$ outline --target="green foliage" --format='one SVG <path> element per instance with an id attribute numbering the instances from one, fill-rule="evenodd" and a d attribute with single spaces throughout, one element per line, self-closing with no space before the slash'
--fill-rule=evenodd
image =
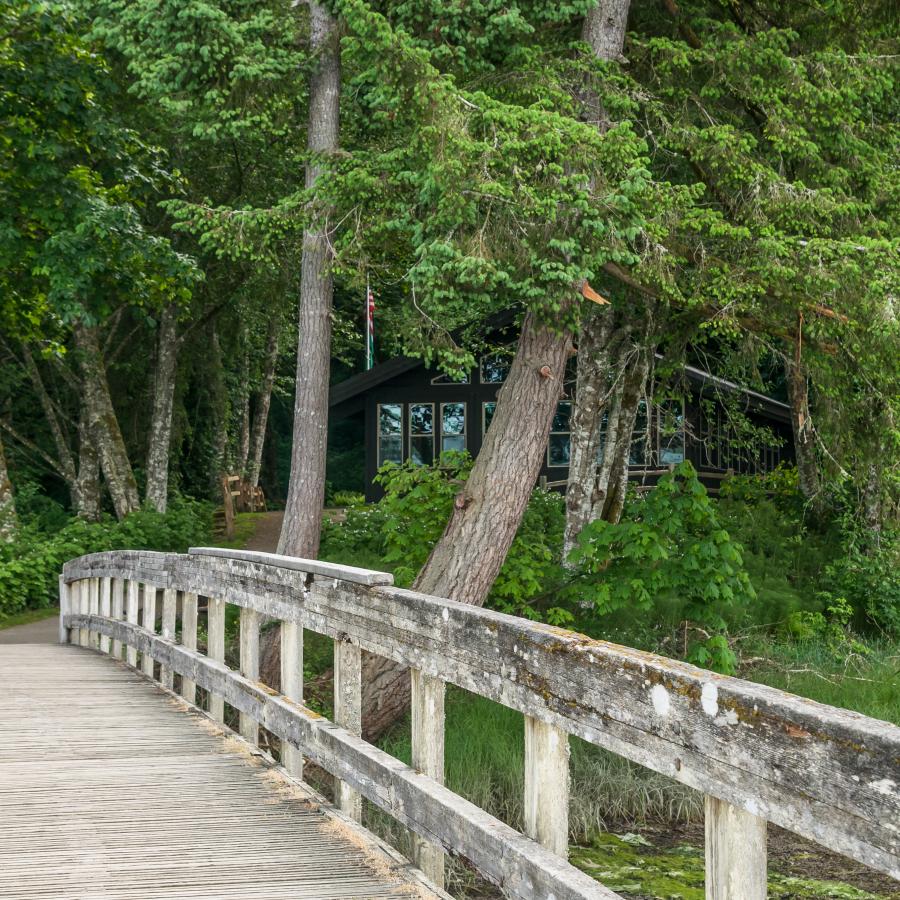
<path id="1" fill-rule="evenodd" d="M 336 491 L 330 495 L 329 505 L 337 507 L 362 507 L 365 503 L 365 498 L 364 494 L 353 491 Z"/>
<path id="2" fill-rule="evenodd" d="M 688 461 L 669 473 L 646 496 L 630 500 L 619 524 L 597 520 L 585 526 L 568 560 L 576 566 L 576 575 L 566 592 L 580 603 L 591 603 L 596 618 L 624 608 L 645 613 L 670 598 L 682 604 L 684 616 L 710 630 L 721 631 L 726 627 L 726 615 L 753 602 L 756 593 L 744 568 L 741 550 L 721 524 L 715 507 Z M 703 645 L 693 648 L 688 657 L 699 664 L 728 672 L 734 671 L 735 657 L 722 635 L 714 635 Z"/>
<path id="3" fill-rule="evenodd" d="M 107 520 L 97 523 L 74 519 L 66 526 L 52 534 L 42 533 L 35 524 L 23 526 L 13 543 L 0 543 L 0 618 L 26 609 L 45 607 L 52 604 L 57 595 L 57 580 L 64 562 L 87 553 L 118 549 L 146 549 L 185 552 L 190 545 L 208 541 L 211 530 L 211 509 L 209 505 L 176 497 L 169 505 L 169 510 L 165 515 L 145 508 L 118 522 Z"/>

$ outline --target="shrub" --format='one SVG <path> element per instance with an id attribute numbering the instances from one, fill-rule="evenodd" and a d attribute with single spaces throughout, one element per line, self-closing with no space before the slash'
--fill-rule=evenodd
<path id="1" fill-rule="evenodd" d="M 145 549 L 184 552 L 192 544 L 206 542 L 211 534 L 212 509 L 209 504 L 177 497 L 170 504 L 169 511 L 164 515 L 148 509 L 138 510 L 119 522 L 108 519 L 95 523 L 74 519 L 53 534 L 44 533 L 35 523 L 25 524 L 12 543 L 0 544 L 0 618 L 31 608 L 41 608 L 52 604 L 58 593 L 57 580 L 63 565 L 68 560 L 88 553 L 116 549 Z"/>

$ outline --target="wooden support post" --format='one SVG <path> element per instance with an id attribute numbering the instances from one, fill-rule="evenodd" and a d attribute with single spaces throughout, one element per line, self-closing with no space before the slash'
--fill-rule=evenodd
<path id="1" fill-rule="evenodd" d="M 177 590 L 173 588 L 165 588 L 163 592 L 161 626 L 161 636 L 166 640 L 174 642 L 176 636 Z M 161 668 L 161 675 L 160 679 L 163 686 L 170 690 L 174 689 L 174 672 L 167 668 Z"/>
<path id="2" fill-rule="evenodd" d="M 86 612 L 91 615 L 99 615 L 99 605 L 100 579 L 95 577 L 88 579 L 88 600 Z M 89 629 L 88 644 L 92 649 L 99 650 L 100 646 L 100 633 Z"/>
<path id="3" fill-rule="evenodd" d="M 126 619 L 129 624 L 138 625 L 139 603 L 139 593 L 140 587 L 139 582 L 133 580 L 129 580 L 127 590 L 126 613 Z M 126 652 L 126 661 L 129 666 L 133 667 L 137 667 L 137 649 L 131 645 L 127 645 Z"/>
<path id="4" fill-rule="evenodd" d="M 156 586 L 143 583 L 143 615 L 142 624 L 145 629 L 151 632 L 155 632 L 156 628 L 156 604 L 157 590 Z M 154 658 L 149 654 L 146 653 L 142 655 L 142 670 L 144 674 L 151 678 L 154 676 Z"/>
<path id="5" fill-rule="evenodd" d="M 303 700 L 303 629 L 297 622 L 281 622 L 281 692 L 286 698 L 299 702 Z M 303 770 L 303 758 L 300 750 L 284 740 L 281 746 L 281 762 L 286 771 L 297 778 L 302 778 Z"/>
<path id="6" fill-rule="evenodd" d="M 59 608 L 60 606 L 59 618 L 58 639 L 60 644 L 64 644 L 69 643 L 71 639 L 70 630 L 65 623 L 65 618 L 70 612 L 70 587 L 64 580 L 61 574 L 58 579 L 59 591 Z"/>
<path id="7" fill-rule="evenodd" d="M 112 578 L 103 576 L 100 580 L 99 591 L 99 615 L 103 617 L 110 618 L 112 609 L 111 586 Z M 109 654 L 111 642 L 109 636 L 101 634 L 99 640 L 99 648 L 101 652 Z"/>
<path id="8" fill-rule="evenodd" d="M 412 767 L 443 785 L 444 778 L 445 683 L 440 679 L 427 675 L 416 669 L 411 669 L 411 707 L 412 729 L 411 733 Z M 413 862 L 437 887 L 444 889 L 444 854 L 441 847 L 412 834 Z"/>
<path id="9" fill-rule="evenodd" d="M 191 650 L 197 649 L 198 599 L 197 594 L 192 592 L 183 592 L 182 597 L 182 633 L 181 642 L 184 647 Z M 187 678 L 182 678 L 181 692 L 186 701 L 192 704 L 196 704 L 196 682 Z"/>
<path id="10" fill-rule="evenodd" d="M 111 616 L 114 620 L 119 621 L 123 620 L 124 610 L 124 580 L 120 578 L 112 578 L 111 583 Z M 117 639 L 113 639 L 111 646 L 111 655 L 117 659 L 122 659 L 123 643 Z"/>
<path id="11" fill-rule="evenodd" d="M 334 641 L 334 707 L 335 723 L 357 735 L 361 735 L 361 648 L 347 639 Z M 360 794 L 341 781 L 335 780 L 335 805 L 358 822 L 362 820 L 362 804 Z"/>
<path id="12" fill-rule="evenodd" d="M 706 900 L 765 900 L 767 893 L 767 869 L 766 820 L 753 815 L 722 800 L 707 795 L 705 799 L 705 892 Z"/>
<path id="13" fill-rule="evenodd" d="M 561 729 L 525 714 L 525 830 L 527 835 L 561 857 L 568 858 L 569 755 L 568 736 Z"/>
<path id="14" fill-rule="evenodd" d="M 88 589 L 88 580 L 81 579 L 72 583 L 73 595 L 73 610 L 80 614 L 87 614 L 89 610 Z M 78 644 L 82 647 L 87 647 L 89 642 L 89 630 L 83 626 L 78 629 Z"/>
<path id="15" fill-rule="evenodd" d="M 240 672 L 247 678 L 255 681 L 259 680 L 259 650 L 260 614 L 254 610 L 242 607 L 240 613 Z M 258 745 L 258 723 L 250 716 L 241 712 L 239 718 L 240 723 L 239 727 L 242 737 L 254 745 Z"/>
<path id="16" fill-rule="evenodd" d="M 207 611 L 207 627 L 208 637 L 207 654 L 210 659 L 223 664 L 225 659 L 225 602 L 218 598 L 209 597 Z M 212 718 L 220 722 L 224 722 L 224 697 L 210 693 L 209 698 L 209 712 Z"/>

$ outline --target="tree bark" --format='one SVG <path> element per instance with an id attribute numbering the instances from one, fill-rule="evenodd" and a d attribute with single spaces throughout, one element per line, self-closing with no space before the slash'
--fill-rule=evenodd
<path id="1" fill-rule="evenodd" d="M 500 392 L 494 416 L 467 482 L 455 499 L 453 511 L 443 534 L 416 579 L 415 590 L 476 605 L 483 604 L 512 544 L 544 460 L 551 422 L 562 394 L 565 367 L 571 346 L 571 333 L 556 331 L 540 323 L 530 312 L 524 321 L 517 351 L 507 379 Z M 382 734 L 408 709 L 410 690 L 408 670 L 388 660 L 366 654 L 363 663 L 363 736 L 372 741 Z"/>
<path id="2" fill-rule="evenodd" d="M 0 540 L 8 542 L 13 540 L 17 527 L 17 519 L 14 496 L 11 482 L 9 477 L 2 438 L 0 436 Z"/>
<path id="3" fill-rule="evenodd" d="M 173 421 L 173 411 L 179 342 L 177 332 L 177 312 L 174 306 L 168 304 L 162 312 L 158 329 L 153 404 L 148 443 L 145 502 L 160 513 L 166 513 L 168 494 L 170 451 Z"/>
<path id="4" fill-rule="evenodd" d="M 791 412 L 791 422 L 794 441 L 800 491 L 807 500 L 816 505 L 821 489 L 818 464 L 815 449 L 815 439 L 813 426 L 809 411 L 809 401 L 807 377 L 799 358 L 785 359 L 785 371 L 788 395 Z"/>
<path id="5" fill-rule="evenodd" d="M 100 463 L 95 440 L 91 434 L 88 410 L 86 404 L 81 402 L 78 426 L 79 458 L 78 471 L 73 498 L 76 515 L 88 521 L 99 521 L 101 512 L 100 481 Z"/>
<path id="6" fill-rule="evenodd" d="M 89 430 L 96 442 L 100 462 L 116 515 L 120 519 L 139 508 L 140 504 L 137 486 L 111 398 L 105 367 L 101 353 L 96 329 L 79 323 L 73 330 L 76 345 L 80 353 L 80 362 L 82 373 L 83 399 L 87 411 Z"/>
<path id="7" fill-rule="evenodd" d="M 228 394 L 224 376 L 224 363 L 218 332 L 214 330 L 212 336 L 212 349 L 211 358 L 213 369 L 210 392 L 213 409 L 214 430 L 213 445 L 213 470 L 210 474 L 210 487 L 215 494 L 220 492 L 221 477 L 228 470 L 229 428 Z"/>
<path id="8" fill-rule="evenodd" d="M 291 471 L 284 521 L 278 548 L 280 553 L 310 558 L 318 553 L 325 488 L 333 286 L 328 235 L 328 210 L 323 210 L 316 224 L 304 233 L 299 308 L 299 325 Z M 339 143 L 340 49 L 338 22 L 326 8 L 310 0 L 311 48 L 319 58 L 310 82 L 308 149 L 318 155 L 334 153 Z M 322 170 L 322 163 L 314 158 L 306 170 L 306 188 L 313 188 Z"/>
<path id="9" fill-rule="evenodd" d="M 250 451 L 250 399 L 251 395 L 250 380 L 249 351 L 245 348 L 243 356 L 241 372 L 240 416 L 240 424 L 237 467 L 237 472 L 242 478 L 246 476 Z"/>
<path id="10" fill-rule="evenodd" d="M 250 456 L 247 476 L 251 490 L 250 496 L 251 512 L 255 507 L 254 490 L 258 486 L 266 431 L 277 364 L 279 345 L 279 320 L 274 316 L 269 323 L 262 381 L 255 402 L 250 442 Z"/>

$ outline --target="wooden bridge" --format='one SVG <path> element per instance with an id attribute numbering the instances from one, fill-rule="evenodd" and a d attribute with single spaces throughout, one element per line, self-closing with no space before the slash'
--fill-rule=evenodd
<path id="1" fill-rule="evenodd" d="M 562 900 L 618 896 L 567 862 L 568 734 L 573 734 L 706 793 L 707 897 L 711 900 L 760 900 L 766 895 L 766 821 L 772 822 L 898 878 L 900 873 L 900 728 L 866 717 L 563 630 L 396 588 L 387 574 L 267 554 L 196 549 L 185 555 L 126 551 L 90 555 L 68 563 L 60 579 L 60 646 L 4 648 L 0 661 L 0 898 L 297 898 L 442 897 L 444 853 L 461 856 L 510 897 Z M 444 684 L 452 683 L 524 713 L 525 836 L 442 786 Z M 386 657 L 411 668 L 413 768 L 360 739 L 361 651 Z M 303 706 L 303 628 L 334 639 L 335 722 L 329 721 Z M 361 797 L 412 831 L 415 867 L 361 826 Z M 281 621 L 281 692 L 258 681 L 260 626 L 270 620 Z M 305 758 L 335 777 L 335 807 L 301 781 Z M 240 609 L 239 669 L 226 666 L 226 608 L 230 603 Z M 258 748 L 260 726 L 280 743 L 279 761 Z M 226 728 L 226 703 L 239 714 L 239 736 Z"/>

